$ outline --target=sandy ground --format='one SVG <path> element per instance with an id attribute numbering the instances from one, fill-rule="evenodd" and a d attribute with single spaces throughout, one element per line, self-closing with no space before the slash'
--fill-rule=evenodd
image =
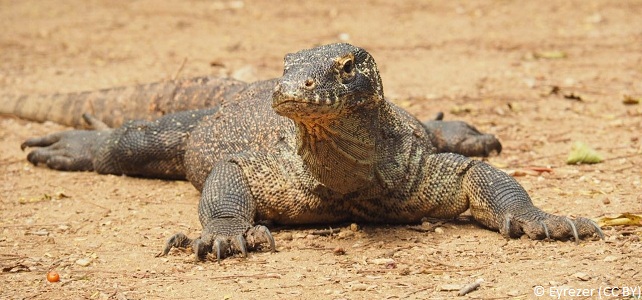
<path id="1" fill-rule="evenodd" d="M 253 80 L 280 76 L 283 54 L 325 43 L 347 41 L 368 49 L 378 61 L 388 97 L 424 120 L 443 110 L 448 118 L 468 121 L 501 138 L 505 151 L 488 162 L 516 175 L 539 207 L 554 214 L 595 218 L 627 212 L 642 213 L 642 105 L 624 105 L 624 95 L 642 98 L 642 1 L 624 0 L 539 2 L 535 1 L 160 1 L 154 0 L 120 1 L 95 0 L 31 1 L 0 0 L 0 94 L 31 94 L 80 91 L 157 81 L 178 76 L 188 77 L 211 74 Z M 537 298 L 538 285 L 547 300 L 558 290 L 567 299 L 615 298 L 642 286 L 641 227 L 605 227 L 606 241 L 546 242 L 523 239 L 507 240 L 465 218 L 416 226 L 379 226 L 360 224 L 356 232 L 344 223 L 340 234 L 318 237 L 310 232 L 327 228 L 274 228 L 279 253 L 255 252 L 248 257 L 195 263 L 191 253 L 176 251 L 163 258 L 155 258 L 169 235 L 180 230 L 196 237 L 201 230 L 196 213 L 198 194 L 188 183 L 80 173 L 63 173 L 29 165 L 18 145 L 27 138 L 67 129 L 52 123 L 39 124 L 2 115 L 0 125 L 0 298 L 9 299 L 323 299 L 431 299 L 456 297 L 458 286 L 483 279 L 480 289 L 460 298 L 486 299 Z M 584 141 L 602 153 L 606 161 L 593 165 L 565 165 L 565 160 L 574 141 Z M 60 273 L 60 283 L 48 283 L 45 274 L 52 269 Z M 592 295 L 573 296 L 581 287 Z M 334 255 L 336 247 L 345 249 L 345 255 Z M 552 173 L 537 170 L 551 167 Z"/>

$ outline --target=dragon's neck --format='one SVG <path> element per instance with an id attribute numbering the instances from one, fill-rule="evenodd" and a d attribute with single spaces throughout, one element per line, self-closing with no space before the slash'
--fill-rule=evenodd
<path id="1" fill-rule="evenodd" d="M 370 186 L 376 181 L 375 173 L 376 169 L 376 145 L 379 138 L 379 111 L 375 109 L 361 109 L 334 119 L 317 119 L 313 121 L 297 122 L 297 139 L 298 153 L 311 173 L 323 184 L 330 189 L 343 194 L 357 191 Z"/>

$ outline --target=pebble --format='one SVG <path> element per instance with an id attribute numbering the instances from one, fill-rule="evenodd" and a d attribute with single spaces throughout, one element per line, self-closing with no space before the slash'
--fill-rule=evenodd
<path id="1" fill-rule="evenodd" d="M 338 237 L 341 238 L 346 238 L 354 236 L 356 234 L 352 231 L 342 231 L 338 233 Z"/>
<path id="2" fill-rule="evenodd" d="M 292 233 L 287 232 L 285 233 L 284 233 L 279 236 L 281 240 L 288 241 L 289 241 L 293 240 L 293 236 Z"/>
<path id="3" fill-rule="evenodd" d="M 394 259 L 386 258 L 383 258 L 379 259 L 373 259 L 370 261 L 374 264 L 379 265 L 387 265 L 394 264 L 396 263 Z"/>
<path id="4" fill-rule="evenodd" d="M 350 40 L 350 35 L 347 33 L 340 33 L 338 36 L 339 40 L 340 40 L 344 42 L 346 42 Z"/>
<path id="5" fill-rule="evenodd" d="M 82 258 L 75 261 L 75 263 L 81 266 L 85 267 L 90 265 L 91 264 L 91 260 L 86 258 Z"/>
<path id="6" fill-rule="evenodd" d="M 250 65 L 246 65 L 246 66 L 240 68 L 231 74 L 231 77 L 235 79 L 247 82 L 253 82 L 257 80 L 258 78 L 258 74 L 257 69 Z"/>
<path id="7" fill-rule="evenodd" d="M 610 256 L 606 256 L 603 261 L 608 262 L 612 262 L 617 260 L 619 258 L 616 256 L 608 255 Z"/>
<path id="8" fill-rule="evenodd" d="M 513 297 L 517 297 L 519 295 L 519 291 L 515 290 L 510 290 L 512 291 L 507 292 L 507 295 Z"/>
<path id="9" fill-rule="evenodd" d="M 30 232 L 30 234 L 40 236 L 48 236 L 49 234 L 49 232 L 45 229 L 40 229 L 42 230 L 34 231 Z"/>
<path id="10" fill-rule="evenodd" d="M 590 278 L 591 277 L 587 274 L 582 272 L 578 272 L 574 274 L 573 275 L 573 276 L 583 281 L 588 281 Z"/>
<path id="11" fill-rule="evenodd" d="M 438 227 L 434 229 L 434 232 L 437 234 L 442 234 L 444 233 L 444 229 L 440 227 Z"/>
<path id="12" fill-rule="evenodd" d="M 344 248 L 340 247 L 336 247 L 333 251 L 333 254 L 338 256 L 341 255 L 345 255 L 346 252 Z"/>

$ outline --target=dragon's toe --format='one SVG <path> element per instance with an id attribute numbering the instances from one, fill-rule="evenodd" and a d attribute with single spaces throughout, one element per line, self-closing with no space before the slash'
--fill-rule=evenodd
<path id="1" fill-rule="evenodd" d="M 505 216 L 500 232 L 507 237 L 516 237 L 524 234 L 533 239 L 549 239 L 558 240 L 573 239 L 577 242 L 583 238 L 594 236 L 604 239 L 604 235 L 600 227 L 591 220 L 586 218 L 581 218 L 571 219 L 567 217 L 549 214 L 539 211 L 537 214 L 531 214 L 513 215 L 509 214 Z"/>
<path id="2" fill-rule="evenodd" d="M 172 248 L 184 248 L 191 246 L 198 262 L 206 259 L 209 252 L 216 256 L 216 260 L 219 262 L 226 257 L 239 253 L 244 257 L 248 257 L 248 252 L 255 250 L 263 243 L 268 243 L 272 252 L 276 251 L 274 239 L 268 228 L 262 225 L 255 226 L 251 226 L 242 222 L 213 222 L 214 224 L 208 225 L 200 237 L 195 239 L 188 238 L 185 234 L 181 233 L 176 234 L 169 238 L 163 251 L 156 256 L 164 256 L 168 254 Z"/>
<path id="3" fill-rule="evenodd" d="M 181 233 L 177 233 L 172 236 L 168 239 L 164 248 L 162 252 L 159 253 L 155 256 L 159 257 L 162 256 L 166 256 L 170 251 L 173 248 L 185 248 L 191 245 L 193 241 L 193 240 L 186 236 L 185 234 Z"/>

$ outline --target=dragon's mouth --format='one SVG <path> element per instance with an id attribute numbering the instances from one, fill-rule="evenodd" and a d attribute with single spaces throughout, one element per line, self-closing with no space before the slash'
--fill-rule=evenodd
<path id="1" fill-rule="evenodd" d="M 310 122 L 314 123 L 321 119 L 335 119 L 339 114 L 340 108 L 336 107 L 336 102 L 331 100 L 319 99 L 320 100 L 296 97 L 287 97 L 283 95 L 274 95 L 272 106 L 273 110 L 278 114 L 289 118 L 298 122 L 308 123 Z"/>
<path id="2" fill-rule="evenodd" d="M 283 106 L 291 106 L 312 107 L 317 107 L 330 106 L 333 102 L 328 99 L 312 100 L 308 99 L 294 98 L 284 98 L 286 99 L 281 99 L 274 101 L 272 107 L 275 108 Z"/>
<path id="3" fill-rule="evenodd" d="M 277 90 L 273 93 L 272 106 L 277 112 L 282 109 L 296 108 L 300 110 L 303 109 L 312 109 L 329 108 L 333 106 L 338 101 L 327 95 L 318 95 L 309 96 L 293 95 L 289 95 Z"/>

